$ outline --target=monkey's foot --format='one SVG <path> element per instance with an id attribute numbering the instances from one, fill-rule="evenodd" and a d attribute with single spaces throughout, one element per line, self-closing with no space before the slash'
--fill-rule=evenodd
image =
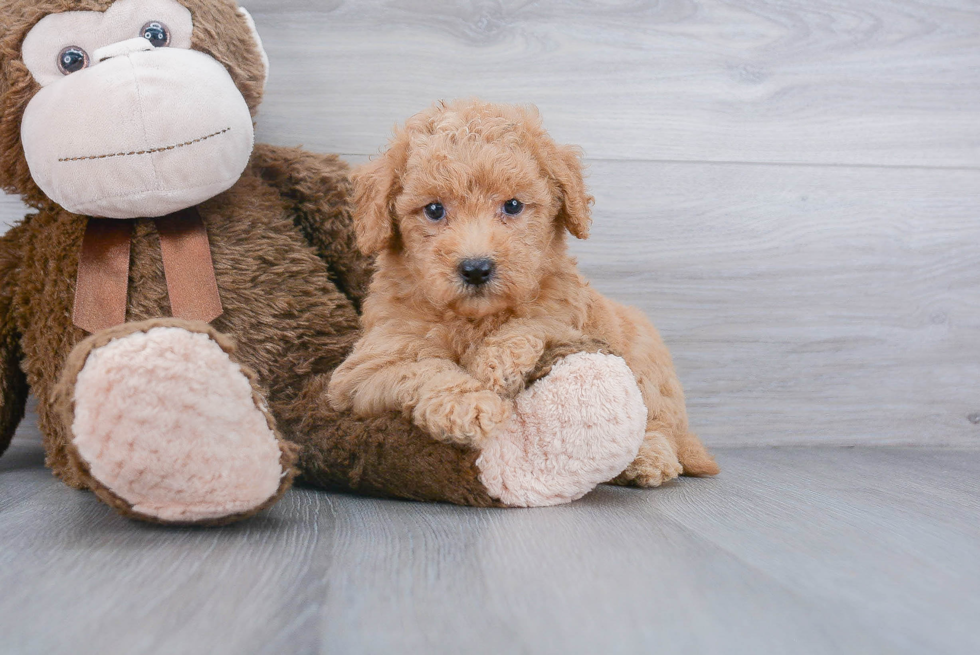
<path id="1" fill-rule="evenodd" d="M 579 353 L 567 357 L 554 366 L 551 372 L 517 397 L 515 414 L 507 424 L 487 441 L 477 462 L 481 472 L 481 480 L 492 496 L 511 506 L 528 507 L 567 503 L 582 497 L 598 485 L 616 477 L 634 460 L 644 439 L 647 412 L 633 373 L 621 358 L 612 355 Z"/>
<path id="2" fill-rule="evenodd" d="M 67 409 L 72 437 L 70 451 L 87 484 L 105 501 L 127 515 L 160 523 L 224 523 L 248 516 L 276 502 L 292 483 L 295 447 L 278 438 L 273 422 L 247 373 L 229 357 L 233 347 L 202 323 L 156 321 L 125 326 L 96 335 L 80 345 L 66 371 L 66 389 L 72 389 L 71 373 L 74 368 L 72 403 Z"/>

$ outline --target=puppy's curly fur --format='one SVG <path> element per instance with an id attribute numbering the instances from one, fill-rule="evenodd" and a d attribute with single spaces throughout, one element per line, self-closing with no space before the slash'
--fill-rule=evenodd
<path id="1" fill-rule="evenodd" d="M 679 475 L 715 475 L 719 469 L 696 436 L 689 431 L 683 393 L 667 349 L 653 325 L 638 311 L 602 297 L 579 273 L 567 250 L 566 231 L 581 239 L 588 238 L 593 200 L 584 185 L 580 150 L 558 145 L 545 133 L 536 109 L 471 101 L 439 104 L 413 117 L 394 136 L 385 154 L 355 172 L 355 225 L 360 249 L 366 254 L 377 254 L 377 270 L 364 305 L 364 334 L 349 359 L 334 373 L 329 391 L 332 404 L 367 416 L 396 408 L 411 414 L 415 422 L 438 438 L 477 445 L 510 415 L 510 401 L 522 388 L 547 347 L 597 338 L 622 355 L 636 376 L 648 410 L 647 434 L 637 458 L 615 482 L 654 487 Z M 467 282 L 463 261 L 492 261 L 494 268 L 486 283 Z"/>

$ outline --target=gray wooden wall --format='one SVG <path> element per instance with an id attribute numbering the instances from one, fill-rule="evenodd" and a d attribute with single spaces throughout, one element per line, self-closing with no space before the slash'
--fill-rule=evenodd
<path id="1" fill-rule="evenodd" d="M 649 311 L 670 344 L 688 392 L 693 425 L 710 444 L 885 444 L 980 445 L 980 3 L 974 0 L 611 0 L 603 1 L 247 0 L 272 59 L 272 75 L 259 125 L 260 140 L 335 153 L 361 163 L 384 143 L 393 125 L 437 99 L 468 96 L 538 104 L 555 138 L 585 147 L 597 202 L 594 237 L 576 247 L 583 268 L 599 289 Z M 22 212 L 18 201 L 0 198 L 0 221 L 11 222 Z"/>

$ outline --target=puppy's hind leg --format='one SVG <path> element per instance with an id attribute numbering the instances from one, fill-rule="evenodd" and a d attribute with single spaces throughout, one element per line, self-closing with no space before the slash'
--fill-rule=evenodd
<path id="1" fill-rule="evenodd" d="M 683 390 L 674 370 L 669 352 L 653 326 L 638 312 L 627 318 L 639 329 L 635 340 L 625 357 L 641 388 L 648 413 L 646 437 L 637 460 L 614 482 L 621 484 L 649 487 L 658 486 L 681 475 L 692 476 L 708 476 L 717 474 L 720 470 L 697 437 L 689 431 L 687 414 Z"/>
<path id="2" fill-rule="evenodd" d="M 677 451 L 673 445 L 663 432 L 663 426 L 653 421 L 648 423 L 646 435 L 636 458 L 612 483 L 627 486 L 650 487 L 657 487 L 681 475 L 683 470 Z"/>

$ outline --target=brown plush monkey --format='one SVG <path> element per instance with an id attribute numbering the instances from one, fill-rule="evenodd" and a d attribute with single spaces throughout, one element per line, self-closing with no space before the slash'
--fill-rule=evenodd
<path id="1" fill-rule="evenodd" d="M 357 253 L 348 208 L 347 168 L 337 157 L 253 144 L 252 122 L 263 93 L 268 63 L 249 15 L 228 0 L 7 0 L 0 10 L 0 185 L 37 210 L 0 239 L 0 454 L 5 450 L 23 414 L 29 389 L 37 396 L 49 467 L 70 486 L 89 490 L 126 515 L 162 523 L 223 523 L 253 514 L 282 497 L 297 473 L 311 483 L 368 493 L 484 506 L 521 504 L 522 487 L 551 450 L 567 469 L 537 485 L 534 497 L 569 501 L 619 472 L 636 455 L 636 438 L 612 438 L 600 457 L 582 463 L 575 448 L 524 428 L 510 432 L 522 445 L 495 462 L 473 450 L 438 442 L 398 414 L 367 421 L 331 409 L 324 397 L 331 373 L 358 338 L 358 308 L 370 278 L 370 263 Z M 589 397 L 604 403 L 639 392 L 628 384 L 609 380 L 598 392 L 561 357 L 598 346 L 582 344 L 546 353 L 516 420 L 522 426 L 557 410 L 540 405 Z M 624 428 L 631 416 L 593 427 L 593 439 Z M 589 418 L 572 407 L 561 420 L 585 424 Z M 565 377 L 546 375 L 562 364 Z"/>

